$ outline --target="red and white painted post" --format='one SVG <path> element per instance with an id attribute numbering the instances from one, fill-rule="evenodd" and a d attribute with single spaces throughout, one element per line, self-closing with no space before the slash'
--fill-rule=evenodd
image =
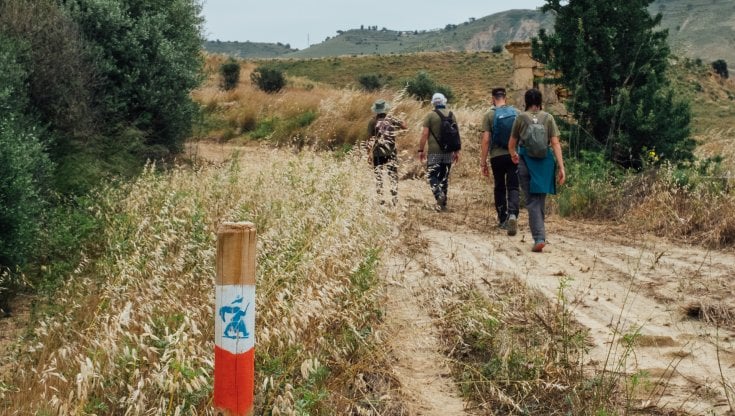
<path id="1" fill-rule="evenodd" d="M 254 381 L 255 307 L 256 233 L 255 225 L 248 222 L 225 223 L 220 226 L 217 234 L 215 334 L 214 387 L 213 403 L 215 414 L 227 416 L 249 416 L 253 414 Z"/>

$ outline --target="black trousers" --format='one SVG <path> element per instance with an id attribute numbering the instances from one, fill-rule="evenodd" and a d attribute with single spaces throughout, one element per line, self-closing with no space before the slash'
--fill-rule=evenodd
<path id="1" fill-rule="evenodd" d="M 490 162 L 494 180 L 494 190 L 495 206 L 498 216 L 499 222 L 504 223 L 512 213 L 517 218 L 519 214 L 520 198 L 519 188 L 518 165 L 514 164 L 510 155 L 500 155 L 490 159 Z"/>

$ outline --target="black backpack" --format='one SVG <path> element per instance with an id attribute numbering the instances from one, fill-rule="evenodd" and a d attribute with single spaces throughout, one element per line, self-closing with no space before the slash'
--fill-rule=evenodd
<path id="1" fill-rule="evenodd" d="M 440 147 L 443 152 L 453 152 L 461 149 L 461 141 L 458 127 L 451 111 L 446 118 L 438 108 L 435 111 L 441 119 L 441 127 L 439 136 L 433 133 Z"/>

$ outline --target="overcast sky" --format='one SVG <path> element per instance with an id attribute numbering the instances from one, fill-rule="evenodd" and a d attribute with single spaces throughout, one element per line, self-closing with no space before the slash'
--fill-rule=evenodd
<path id="1" fill-rule="evenodd" d="M 461 24 L 471 17 L 478 18 L 509 9 L 534 9 L 544 4 L 544 0 L 514 0 L 510 1 L 488 0 L 459 0 L 454 2 L 417 0 L 378 1 L 374 2 L 350 0 L 313 0 L 309 1 L 289 0 L 203 0 L 203 13 L 206 21 L 204 35 L 208 40 L 265 42 L 289 44 L 293 48 L 303 49 L 312 44 L 323 42 L 327 36 L 336 36 L 336 31 L 372 26 L 394 30 L 427 30 L 443 28 L 448 24 Z"/>

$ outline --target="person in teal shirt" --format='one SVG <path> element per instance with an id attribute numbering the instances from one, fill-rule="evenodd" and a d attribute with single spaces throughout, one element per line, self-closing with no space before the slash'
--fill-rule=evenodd
<path id="1" fill-rule="evenodd" d="M 542 110 L 542 93 L 537 89 L 530 89 L 525 94 L 525 111 L 517 117 L 512 128 L 508 147 L 513 163 L 518 165 L 519 182 L 525 196 L 531 232 L 534 242 L 531 251 L 542 252 L 546 244 L 546 238 L 544 218 L 546 194 L 556 194 L 556 181 L 560 185 L 564 183 L 566 178 L 560 142 L 560 132 L 552 115 Z M 532 124 L 543 124 L 547 136 L 549 145 L 544 158 L 535 158 L 528 155 L 525 149 L 525 138 Z"/>

